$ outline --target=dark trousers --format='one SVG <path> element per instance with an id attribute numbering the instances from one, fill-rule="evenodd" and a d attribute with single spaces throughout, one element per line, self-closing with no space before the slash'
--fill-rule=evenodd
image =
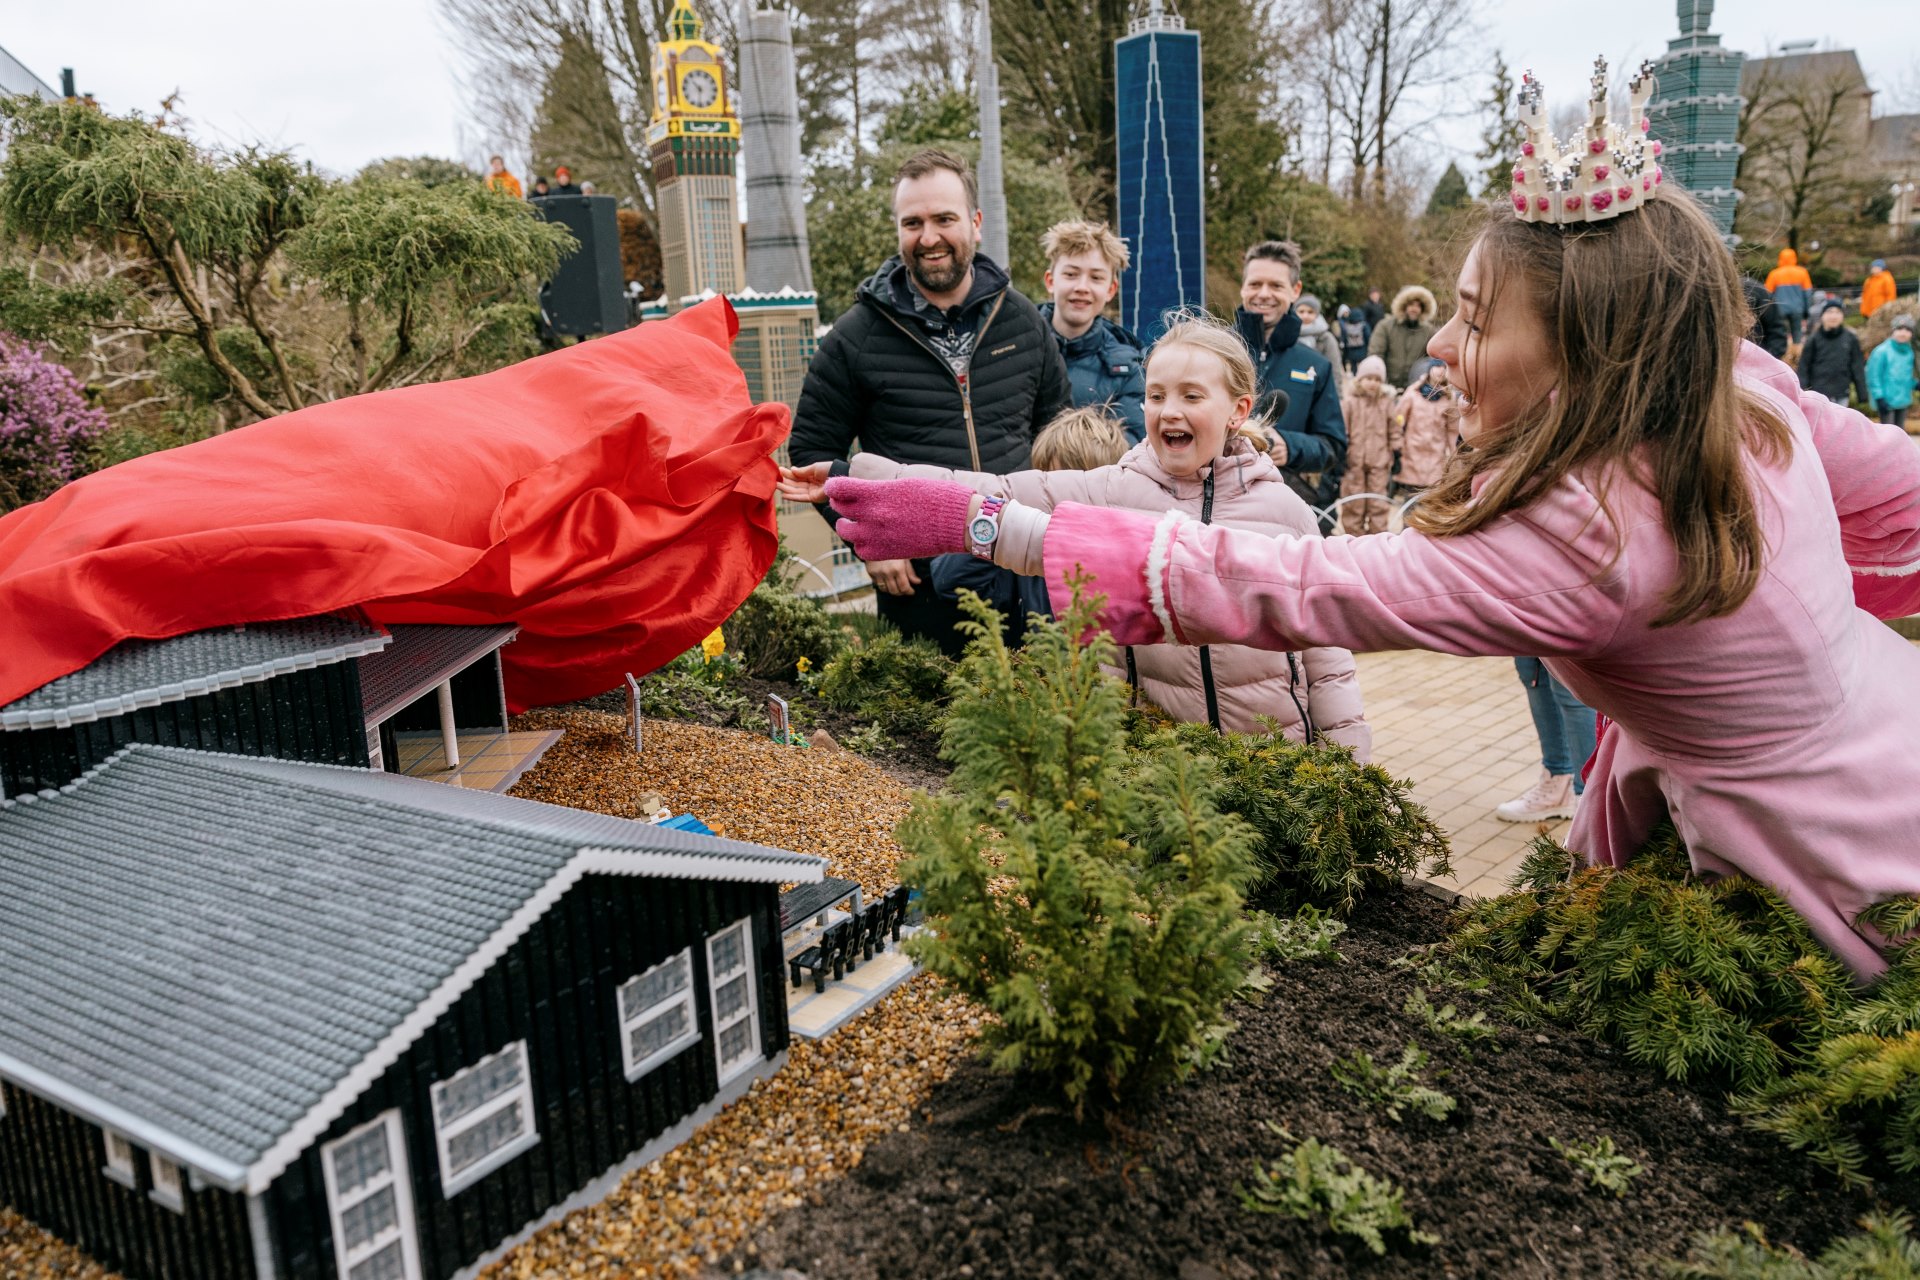
<path id="1" fill-rule="evenodd" d="M 932 587 L 931 560 L 917 559 L 911 562 L 919 582 L 912 595 L 894 595 L 875 589 L 877 613 L 907 637 L 923 637 L 933 641 L 947 655 L 956 659 L 962 655 L 968 637 L 956 628 L 965 618 L 956 600 L 939 596 Z"/>
<path id="2" fill-rule="evenodd" d="M 1909 409 L 1905 407 L 1897 408 L 1887 407 L 1880 410 L 1879 419 L 1883 424 L 1892 425 L 1905 429 Z"/>

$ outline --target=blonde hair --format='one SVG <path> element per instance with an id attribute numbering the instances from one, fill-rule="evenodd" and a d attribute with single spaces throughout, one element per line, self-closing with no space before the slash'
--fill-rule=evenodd
<path id="1" fill-rule="evenodd" d="M 1169 326 L 1154 344 L 1147 360 L 1148 365 L 1162 350 L 1178 345 L 1194 347 L 1215 355 L 1223 366 L 1225 389 L 1233 400 L 1252 395 L 1258 403 L 1259 394 L 1257 374 L 1251 357 L 1238 331 L 1206 313 L 1195 311 L 1182 311 L 1169 316 Z M 1255 442 L 1263 451 L 1271 444 L 1265 417 L 1252 413 L 1234 432 Z"/>
<path id="2" fill-rule="evenodd" d="M 1121 426 L 1099 406 L 1064 409 L 1052 419 L 1035 439 L 1031 452 L 1031 466 L 1041 471 L 1087 471 L 1114 464 L 1127 452 L 1128 444 Z"/>
<path id="3" fill-rule="evenodd" d="M 1129 266 L 1130 254 L 1124 242 L 1112 232 L 1107 223 L 1078 220 L 1055 223 L 1041 236 L 1041 247 L 1049 265 L 1063 256 L 1073 256 L 1094 251 L 1099 252 L 1108 264 L 1114 276 L 1118 277 Z"/>

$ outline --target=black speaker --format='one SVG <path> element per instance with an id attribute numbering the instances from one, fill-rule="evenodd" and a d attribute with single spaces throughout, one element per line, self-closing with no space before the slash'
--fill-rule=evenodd
<path id="1" fill-rule="evenodd" d="M 553 278 L 540 290 L 543 319 L 550 333 L 573 336 L 621 331 L 628 326 L 628 311 L 625 303 L 615 198 L 608 196 L 568 196 L 534 198 L 531 205 L 547 220 L 567 227 L 579 246 L 562 259 Z"/>

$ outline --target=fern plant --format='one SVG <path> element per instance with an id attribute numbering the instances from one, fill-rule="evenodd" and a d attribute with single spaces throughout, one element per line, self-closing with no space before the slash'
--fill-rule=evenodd
<path id="1" fill-rule="evenodd" d="M 1589 1143 L 1563 1143 L 1557 1138 L 1549 1137 L 1549 1145 L 1577 1170 L 1585 1174 L 1591 1188 L 1610 1192 L 1618 1198 L 1625 1197 L 1633 1179 L 1645 1173 L 1644 1167 L 1617 1151 L 1612 1137 L 1604 1135 Z"/>
<path id="2" fill-rule="evenodd" d="M 1361 765 L 1344 746 L 1294 743 L 1276 730 L 1260 734 L 1221 734 L 1204 725 L 1171 723 L 1148 712 L 1135 715 L 1129 737 L 1139 749 L 1175 744 L 1211 760 L 1220 778 L 1219 807 L 1245 819 L 1259 833 L 1258 870 L 1252 895 L 1289 909 L 1306 903 L 1345 917 L 1364 894 L 1399 885 L 1405 875 L 1449 875 L 1447 838 L 1431 817 L 1408 797 L 1407 788 L 1376 765 Z"/>
<path id="3" fill-rule="evenodd" d="M 1497 1035 L 1497 1029 L 1488 1022 L 1484 1012 L 1476 1011 L 1470 1016 L 1462 1015 L 1452 1002 L 1436 1009 L 1423 988 L 1416 988 L 1407 998 L 1403 1005 L 1403 1013 L 1419 1019 L 1432 1033 L 1464 1045 L 1481 1040 L 1494 1039 Z"/>
<path id="4" fill-rule="evenodd" d="M 1861 1220 L 1862 1232 L 1833 1241 L 1817 1259 L 1809 1259 L 1792 1247 L 1772 1245 L 1757 1224 L 1747 1223 L 1742 1231 L 1723 1230 L 1698 1236 L 1690 1260 L 1667 1263 L 1665 1273 L 1680 1280 L 1907 1280 L 1920 1275 L 1920 1243 L 1912 1234 L 1912 1221 L 1906 1213 L 1897 1212 L 1882 1216 L 1871 1215 Z"/>
<path id="5" fill-rule="evenodd" d="M 1217 810 L 1213 777 L 1203 761 L 1170 744 L 1139 766 L 1129 759 L 1123 726 L 1124 690 L 1099 672 L 1113 645 L 1102 635 L 1082 645 L 1100 602 L 1078 583 L 1063 620 L 1033 620 L 1018 654 L 1006 649 L 995 612 L 974 598 L 964 600 L 973 639 L 955 680 L 956 697 L 945 724 L 942 752 L 956 767 L 940 796 L 918 795 L 897 836 L 913 858 L 902 874 L 921 889 L 930 929 L 908 945 L 916 958 L 997 1015 L 985 1034 L 996 1068 L 1033 1074 L 1081 1115 L 1089 1105 L 1108 1109 L 1183 1075 L 1216 1053 L 1230 1028 L 1224 1010 L 1250 969 L 1251 928 L 1241 915 L 1253 836 L 1243 822 Z"/>
<path id="6" fill-rule="evenodd" d="M 1253 1182 L 1235 1187 L 1244 1207 L 1252 1212 L 1282 1214 L 1304 1220 L 1321 1220 L 1329 1230 L 1358 1237 L 1377 1256 L 1387 1252 L 1386 1232 L 1400 1232 L 1410 1245 L 1438 1244 L 1439 1236 L 1417 1229 L 1405 1205 L 1403 1189 L 1388 1180 L 1377 1178 L 1351 1161 L 1340 1149 L 1312 1138 L 1297 1142 L 1286 1129 L 1267 1121 L 1267 1128 L 1293 1146 L 1290 1152 L 1272 1165 L 1255 1162 Z"/>
<path id="7" fill-rule="evenodd" d="M 1261 958 L 1277 964 L 1335 961 L 1342 959 L 1334 941 L 1348 929 L 1343 922 L 1309 905 L 1303 905 L 1292 917 L 1278 917 L 1263 911 L 1250 911 L 1247 916 L 1254 931 L 1254 953 Z"/>
<path id="8" fill-rule="evenodd" d="M 1430 1061 L 1427 1053 L 1411 1043 L 1405 1047 L 1400 1062 L 1390 1067 L 1377 1064 L 1369 1053 L 1360 1051 L 1332 1063 L 1331 1074 L 1348 1092 L 1383 1110 L 1392 1122 L 1399 1123 L 1408 1111 L 1432 1120 L 1443 1120 L 1455 1109 L 1456 1099 L 1425 1084 L 1420 1077 Z"/>

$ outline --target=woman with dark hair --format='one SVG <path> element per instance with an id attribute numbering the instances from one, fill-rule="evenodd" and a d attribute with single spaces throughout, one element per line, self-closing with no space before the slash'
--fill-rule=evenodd
<path id="1" fill-rule="evenodd" d="M 1920 726 L 1897 710 L 1920 703 L 1920 652 L 1875 619 L 1920 609 L 1920 455 L 1903 434 L 1802 390 L 1791 370 L 1742 340 L 1750 322 L 1737 271 L 1712 222 L 1692 199 L 1660 182 L 1657 143 L 1642 142 L 1639 85 L 1630 128 L 1592 126 L 1564 158 L 1542 126 L 1517 164 L 1512 208 L 1502 206 L 1475 241 L 1458 276 L 1458 309 L 1430 343 L 1461 399 L 1464 448 L 1409 516 L 1407 532 L 1363 539 L 1267 538 L 1178 518 L 1060 505 L 1047 515 L 1012 505 L 970 528 L 970 493 L 933 482 L 831 482 L 842 533 L 865 558 L 970 548 L 1024 573 L 1045 572 L 1057 602 L 1077 569 L 1107 598 L 1100 619 L 1118 641 L 1539 655 L 1557 680 L 1607 717 L 1568 845 L 1595 862 L 1622 864 L 1670 816 L 1701 872 L 1739 871 L 1774 887 L 1859 975 L 1878 973 L 1886 940 L 1855 917 L 1876 899 L 1920 891 Z"/>

